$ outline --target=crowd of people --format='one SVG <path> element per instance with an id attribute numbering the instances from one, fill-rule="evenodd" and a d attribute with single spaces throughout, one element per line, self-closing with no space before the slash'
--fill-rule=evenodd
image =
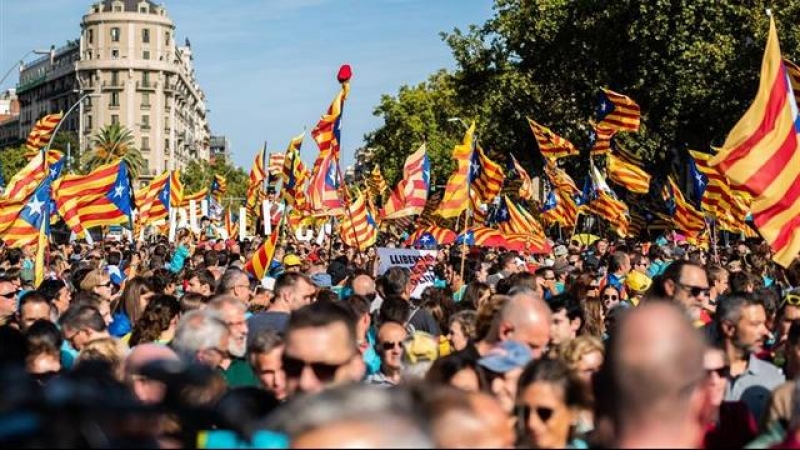
<path id="1" fill-rule="evenodd" d="M 300 242 L 289 236 L 281 240 L 265 278 L 257 279 L 243 268 L 262 240 L 222 241 L 181 229 L 172 245 L 167 239 L 52 245 L 45 280 L 35 287 L 32 249 L 0 249 L 0 441 L 5 446 L 114 446 L 213 447 L 216 438 L 228 447 L 588 448 L 593 447 L 797 447 L 800 428 L 800 397 L 796 380 L 800 371 L 800 264 L 784 269 L 771 263 L 769 248 L 755 239 L 707 250 L 693 247 L 671 235 L 647 242 L 600 238 L 586 246 L 576 241 L 555 242 L 551 254 L 533 255 L 480 247 L 439 246 L 433 271 L 436 280 L 415 299 L 415 281 L 408 267 L 394 266 L 380 274 L 376 251 L 360 252 L 336 242 Z M 381 237 L 380 246 L 401 247 L 401 239 Z"/>

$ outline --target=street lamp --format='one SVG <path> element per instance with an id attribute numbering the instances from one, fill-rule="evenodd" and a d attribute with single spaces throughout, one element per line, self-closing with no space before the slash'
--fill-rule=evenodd
<path id="1" fill-rule="evenodd" d="M 87 93 L 80 97 L 64 114 L 59 122 L 55 128 L 47 145 L 44 151 L 45 155 L 49 152 L 51 146 L 55 139 L 56 135 L 67 118 L 78 106 L 82 105 L 83 101 L 87 98 L 92 97 L 98 97 L 100 94 L 92 93 Z M 71 161 L 71 149 L 68 144 L 67 151 L 67 157 L 66 164 L 69 169 Z M 80 132 L 83 130 L 79 130 L 79 134 Z"/>
<path id="2" fill-rule="evenodd" d="M 43 55 L 50 55 L 52 51 L 52 47 L 51 50 L 30 50 L 23 55 L 18 61 L 14 63 L 11 67 L 4 75 L 2 79 L 0 79 L 0 87 L 2 85 L 15 68 L 20 67 L 20 72 L 24 63 L 24 59 L 28 56 L 32 54 Z"/>
<path id="3" fill-rule="evenodd" d="M 455 122 L 459 122 L 466 128 L 464 129 L 469 129 L 469 126 L 462 118 L 458 117 L 452 117 L 447 119 L 447 122 L 453 123 Z"/>

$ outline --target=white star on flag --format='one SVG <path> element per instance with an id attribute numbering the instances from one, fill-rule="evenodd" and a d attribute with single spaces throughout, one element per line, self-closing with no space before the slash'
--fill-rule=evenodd
<path id="1" fill-rule="evenodd" d="M 34 197 L 32 201 L 28 204 L 28 209 L 30 210 L 30 214 L 33 216 L 40 214 L 44 205 L 44 202 L 39 199 L 38 197 Z"/>
<path id="2" fill-rule="evenodd" d="M 122 196 L 125 192 L 125 188 L 120 182 L 115 188 L 115 192 L 114 197 L 122 197 Z"/>

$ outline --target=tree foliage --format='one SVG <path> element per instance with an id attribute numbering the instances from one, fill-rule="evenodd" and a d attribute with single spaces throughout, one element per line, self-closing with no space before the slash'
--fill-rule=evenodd
<path id="1" fill-rule="evenodd" d="M 392 158 L 412 150 L 411 142 L 423 130 L 439 131 L 429 135 L 429 147 L 448 155 L 461 131 L 448 126 L 446 116 L 455 115 L 477 120 L 483 146 L 496 154 L 512 152 L 530 169 L 541 166 L 537 146 L 524 117 L 530 116 L 583 149 L 585 157 L 566 159 L 567 166 L 586 165 L 589 135 L 599 87 L 606 87 L 633 97 L 642 108 L 641 132 L 620 134 L 617 139 L 649 161 L 650 169 L 686 160 L 686 149 L 708 150 L 711 145 L 719 145 L 754 98 L 770 18 L 763 11 L 773 3 L 765 0 L 673 0 L 631 1 L 495 0 L 494 15 L 483 24 L 443 34 L 457 64 L 454 72 L 438 72 L 430 82 L 414 87 L 403 86 L 395 97 L 385 96 L 373 113 L 384 118 L 384 125 L 366 136 L 368 145 L 376 149 L 376 162 L 387 168 L 397 164 Z M 799 2 L 783 2 L 775 12 L 783 54 L 791 59 L 800 56 L 800 29 L 794 22 L 800 11 Z"/>
<path id="2" fill-rule="evenodd" d="M 180 172 L 185 194 L 194 193 L 204 188 L 210 188 L 215 175 L 222 175 L 227 180 L 227 188 L 225 193 L 222 197 L 222 206 L 226 207 L 230 206 L 237 210 L 245 201 L 249 176 L 243 169 L 233 166 L 226 158 L 216 157 L 210 162 L 198 160 L 192 161 Z"/>
<path id="3" fill-rule="evenodd" d="M 119 124 L 111 124 L 100 129 L 92 136 L 91 143 L 92 148 L 83 156 L 83 165 L 90 171 L 102 165 L 109 164 L 119 159 L 123 160 L 127 166 L 132 179 L 137 179 L 145 165 L 145 161 L 139 149 L 135 148 L 135 141 L 132 132 Z"/>
<path id="4" fill-rule="evenodd" d="M 30 161 L 28 159 L 25 155 L 27 148 L 23 145 L 20 146 L 4 148 L 0 153 L 0 169 L 3 179 L 6 183 Z"/>

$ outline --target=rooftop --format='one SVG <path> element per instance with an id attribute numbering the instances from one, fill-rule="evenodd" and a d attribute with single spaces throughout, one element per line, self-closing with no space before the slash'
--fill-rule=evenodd
<path id="1" fill-rule="evenodd" d="M 139 4 L 143 2 L 149 6 L 148 13 L 156 13 L 156 9 L 160 6 L 152 1 L 146 0 L 104 0 L 98 3 L 102 6 L 102 12 L 112 12 L 113 10 L 112 5 L 117 1 L 123 4 L 124 12 L 138 12 L 139 8 Z"/>

